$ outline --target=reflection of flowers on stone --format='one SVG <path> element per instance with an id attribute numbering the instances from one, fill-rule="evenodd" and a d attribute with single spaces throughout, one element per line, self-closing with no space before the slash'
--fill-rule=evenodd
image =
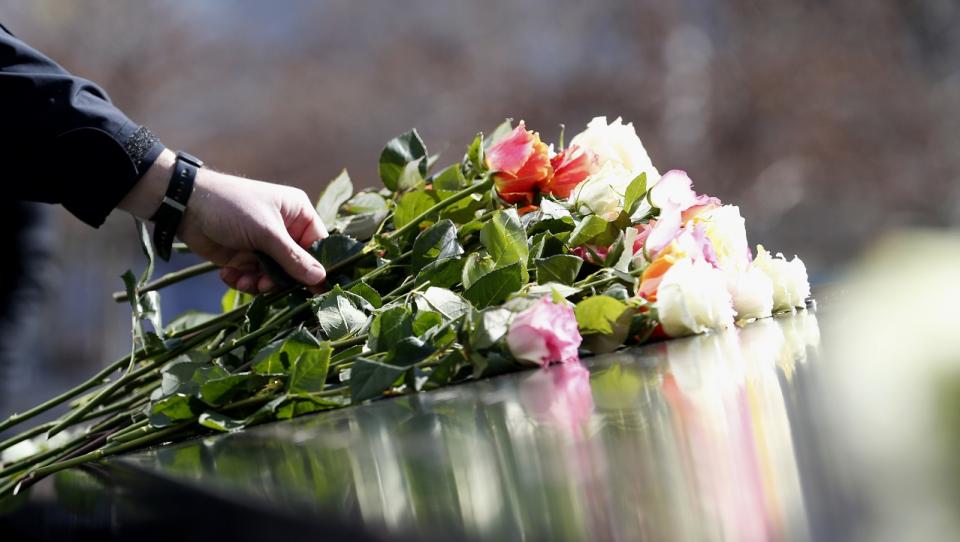
<path id="1" fill-rule="evenodd" d="M 589 371 L 579 363 L 569 363 L 550 367 L 532 374 L 520 384 L 520 399 L 528 415 L 539 423 L 567 428 L 579 427 L 589 420 L 594 408 Z"/>

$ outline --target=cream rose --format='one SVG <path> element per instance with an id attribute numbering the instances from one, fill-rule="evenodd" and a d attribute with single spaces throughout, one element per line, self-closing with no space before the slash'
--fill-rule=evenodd
<path id="1" fill-rule="evenodd" d="M 628 186 L 635 176 L 618 164 L 610 162 L 601 166 L 599 171 L 573 189 L 569 198 L 569 203 L 571 207 L 585 213 L 595 214 L 609 221 L 615 220 L 623 208 L 625 192 Z"/>
<path id="2" fill-rule="evenodd" d="M 578 146 L 592 152 L 597 156 L 600 166 L 611 163 L 624 169 L 631 180 L 642 172 L 646 172 L 648 186 L 652 186 L 660 177 L 640 139 L 637 135 L 632 123 L 623 124 L 621 117 L 608 124 L 605 117 L 600 116 L 591 120 L 584 131 L 574 136 L 571 142 L 571 146 Z"/>
<path id="3" fill-rule="evenodd" d="M 706 235 L 710 240 L 721 268 L 733 270 L 745 270 L 749 263 L 749 247 L 745 227 L 745 221 L 741 214 L 738 206 L 732 205 L 724 205 L 717 208 L 709 210 L 693 219 L 696 222 L 704 224 Z"/>
<path id="4" fill-rule="evenodd" d="M 767 317 L 771 315 L 773 307 L 773 284 L 769 277 L 760 269 L 751 265 L 742 271 L 729 269 L 726 273 L 727 288 L 732 298 L 733 306 L 738 320 L 742 321 Z"/>
<path id="5" fill-rule="evenodd" d="M 671 266 L 664 276 L 657 290 L 656 308 L 665 333 L 670 336 L 674 337 L 726 327 L 733 323 L 734 311 L 723 273 L 702 259 L 682 259 Z"/>
<path id="6" fill-rule="evenodd" d="M 757 245 L 757 255 L 752 265 L 762 270 L 772 281 L 774 292 L 773 291 L 774 310 L 779 311 L 789 310 L 795 307 L 801 308 L 805 306 L 806 299 L 810 296 L 810 287 L 805 266 L 801 260 L 796 256 L 791 260 L 787 260 L 779 252 L 775 258 L 761 245 Z"/>

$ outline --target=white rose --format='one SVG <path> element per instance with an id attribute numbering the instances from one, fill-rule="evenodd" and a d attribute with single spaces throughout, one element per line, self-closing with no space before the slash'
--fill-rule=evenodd
<path id="1" fill-rule="evenodd" d="M 760 269 L 754 266 L 750 266 L 742 271 L 729 269 L 726 273 L 728 291 L 731 295 L 737 319 L 742 321 L 767 317 L 771 315 L 773 307 L 773 284 L 769 277 Z"/>
<path id="2" fill-rule="evenodd" d="M 596 117 L 588 123 L 587 128 L 572 138 L 570 146 L 579 146 L 596 154 L 601 166 L 612 163 L 624 169 L 631 180 L 642 172 L 647 172 L 647 183 L 648 187 L 656 183 L 660 176 L 636 132 L 632 123 L 623 124 L 620 116 L 608 125 L 605 117 Z"/>
<path id="3" fill-rule="evenodd" d="M 725 205 L 705 212 L 693 220 L 704 223 L 707 236 L 710 240 L 720 266 L 725 269 L 742 270 L 746 268 L 749 262 L 749 251 L 744 219 L 740 213 L 739 207 L 732 205 Z"/>
<path id="4" fill-rule="evenodd" d="M 609 221 L 615 220 L 623 208 L 625 192 L 628 186 L 635 176 L 621 166 L 611 161 L 601 166 L 599 171 L 578 185 L 570 194 L 569 203 L 571 207 L 585 213 L 591 213 L 599 216 Z"/>
<path id="5" fill-rule="evenodd" d="M 778 253 L 776 257 L 771 257 L 770 253 L 761 245 L 757 245 L 757 255 L 752 265 L 762 270 L 772 281 L 774 290 L 773 298 L 774 302 L 774 310 L 781 311 L 805 306 L 805 302 L 810 294 L 810 287 L 805 266 L 801 260 L 796 256 L 791 260 L 787 261 L 782 254 Z"/>
<path id="6" fill-rule="evenodd" d="M 734 312 L 730 294 L 727 289 L 725 277 L 722 272 L 703 260 L 682 259 L 672 265 L 665 274 L 658 288 L 656 306 L 660 320 L 667 335 L 674 337 L 726 327 L 733 323 Z"/>

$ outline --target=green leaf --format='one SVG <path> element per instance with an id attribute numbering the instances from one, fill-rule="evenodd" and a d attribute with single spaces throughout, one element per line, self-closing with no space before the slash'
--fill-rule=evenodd
<path id="1" fill-rule="evenodd" d="M 192 400 L 192 396 L 184 394 L 175 394 L 163 398 L 151 404 L 149 417 L 151 426 L 156 427 L 165 427 L 173 424 L 177 422 L 193 419 L 196 415 Z"/>
<path id="2" fill-rule="evenodd" d="M 304 350 L 291 366 L 290 377 L 287 389 L 292 392 L 318 392 L 323 390 L 328 372 L 332 349 L 329 342 L 323 342 L 318 347 Z"/>
<path id="3" fill-rule="evenodd" d="M 246 293 L 235 290 L 231 288 L 226 291 L 221 300 L 221 308 L 224 313 L 229 312 L 242 305 L 245 305 L 253 300 L 254 296 Z"/>
<path id="4" fill-rule="evenodd" d="M 618 236 L 610 246 L 610 248 L 604 260 L 604 266 L 611 267 L 615 265 L 620 259 L 626 249 L 624 241 L 625 241 L 625 237 L 622 231 L 617 235 Z"/>
<path id="5" fill-rule="evenodd" d="M 386 352 L 393 349 L 402 339 L 413 335 L 413 316 L 410 310 L 404 306 L 393 306 L 382 311 L 374 317 L 368 335 L 368 347 L 375 352 Z"/>
<path id="6" fill-rule="evenodd" d="M 349 384 L 351 393 L 351 402 L 356 403 L 379 397 L 397 381 L 404 374 L 405 368 L 360 358 L 356 360 L 351 368 Z"/>
<path id="7" fill-rule="evenodd" d="M 375 192 L 367 191 L 357 193 L 342 206 L 343 212 L 356 215 L 360 214 L 380 212 L 381 211 L 388 211 L 389 209 L 386 199 L 381 195 Z"/>
<path id="8" fill-rule="evenodd" d="M 413 327 L 413 333 L 418 336 L 421 336 L 429 330 L 442 324 L 444 320 L 440 313 L 429 310 L 419 310 L 414 318 Z"/>
<path id="9" fill-rule="evenodd" d="M 312 244 L 309 250 L 314 257 L 325 267 L 329 267 L 352 256 L 357 253 L 363 251 L 363 245 L 354 239 L 345 235 L 336 234 L 332 234 L 327 237 Z"/>
<path id="10" fill-rule="evenodd" d="M 411 272 L 416 273 L 429 264 L 444 259 L 460 256 L 464 251 L 457 238 L 457 228 L 451 220 L 441 220 L 422 232 L 415 240 L 412 248 L 411 267 Z"/>
<path id="11" fill-rule="evenodd" d="M 461 170 L 460 164 L 453 164 L 434 176 L 431 180 L 434 190 L 458 191 L 467 186 L 467 182 Z"/>
<path id="12" fill-rule="evenodd" d="M 348 291 L 361 297 L 367 301 L 374 309 L 382 307 L 382 298 L 378 291 L 365 282 L 360 281 L 350 288 Z"/>
<path id="13" fill-rule="evenodd" d="M 241 393 L 251 393 L 263 387 L 269 380 L 269 376 L 248 372 L 243 372 L 209 379 L 200 386 L 199 397 L 202 401 L 212 406 L 219 406 L 231 401 Z"/>
<path id="14" fill-rule="evenodd" d="M 192 310 L 188 310 L 177 317 L 166 326 L 166 333 L 169 334 L 192 328 L 205 323 L 218 315 Z"/>
<path id="15" fill-rule="evenodd" d="M 583 263 L 582 259 L 573 255 L 562 255 L 564 254 L 536 260 L 537 280 L 538 284 L 544 284 L 548 282 L 558 282 L 563 284 L 570 285 L 574 283 Z"/>
<path id="16" fill-rule="evenodd" d="M 415 285 L 421 285 L 428 282 L 432 285 L 443 288 L 450 288 L 462 281 L 462 274 L 465 261 L 463 258 L 450 258 L 442 260 L 436 261 L 424 266 L 416 276 Z"/>
<path id="17" fill-rule="evenodd" d="M 388 211 L 378 211 L 346 216 L 337 219 L 335 225 L 335 229 L 346 236 L 361 240 L 368 240 L 377 232 L 389 213 Z"/>
<path id="18" fill-rule="evenodd" d="M 522 275 L 523 269 L 520 262 L 497 269 L 479 278 L 468 288 L 464 291 L 463 296 L 477 308 L 482 308 L 505 301 L 510 294 L 519 290 L 524 282 Z"/>
<path id="19" fill-rule="evenodd" d="M 198 422 L 201 426 L 209 428 L 217 431 L 226 432 L 235 431 L 241 429 L 246 425 L 244 421 L 234 419 L 218 412 L 205 412 L 200 415 Z"/>
<path id="20" fill-rule="evenodd" d="M 426 159 L 427 151 L 424 142 L 415 129 L 404 133 L 388 142 L 380 156 L 379 163 L 379 173 L 384 186 L 393 191 L 397 191 L 400 187 L 399 182 L 404 169 L 408 163 L 420 160 L 417 165 L 421 178 L 427 174 L 427 163 Z"/>
<path id="21" fill-rule="evenodd" d="M 339 209 L 345 202 L 349 200 L 353 194 L 353 185 L 346 169 L 343 169 L 340 174 L 327 185 L 316 204 L 316 210 L 322 221 L 325 225 L 332 226 L 336 220 Z"/>
<path id="22" fill-rule="evenodd" d="M 404 194 L 400 199 L 396 207 L 393 218 L 395 228 L 399 229 L 411 222 L 417 217 L 431 208 L 437 201 L 435 197 L 426 191 L 422 190 L 415 190 Z"/>
<path id="23" fill-rule="evenodd" d="M 427 167 L 421 167 L 425 160 L 420 158 L 405 165 L 397 181 L 398 186 L 397 190 L 402 191 L 423 187 L 425 183 L 423 176 Z"/>
<path id="24" fill-rule="evenodd" d="M 470 288 L 478 279 L 494 270 L 494 263 L 491 257 L 485 254 L 475 252 L 471 252 L 468 256 L 464 264 L 461 279 L 465 288 Z"/>
<path id="25" fill-rule="evenodd" d="M 305 351 L 319 348 L 321 344 L 311 333 L 301 328 L 290 335 L 267 345 L 257 353 L 252 362 L 253 372 L 260 374 L 266 374 L 287 373 L 291 368 L 294 361 Z"/>
<path id="26" fill-rule="evenodd" d="M 480 242 L 487 250 L 494 262 L 494 268 L 501 268 L 519 262 L 524 271 L 528 253 L 527 238 L 515 208 L 505 210 L 495 212 L 491 218 L 483 227 L 480 234 Z"/>
<path id="27" fill-rule="evenodd" d="M 473 172 L 478 176 L 485 172 L 486 168 L 484 153 L 485 148 L 484 143 L 484 137 L 482 132 L 479 132 L 469 146 L 464 158 L 464 162 L 473 169 Z"/>
<path id="28" fill-rule="evenodd" d="M 316 316 L 323 334 L 327 339 L 334 340 L 359 332 L 365 325 L 367 321 L 367 312 L 373 309 L 372 305 L 364 298 L 356 294 L 342 291 L 337 285 L 335 288 L 312 301 Z"/>
<path id="29" fill-rule="evenodd" d="M 435 352 L 435 348 L 429 343 L 418 337 L 406 337 L 396 344 L 396 345 L 387 355 L 385 362 L 394 365 L 408 367 L 426 358 L 431 354 Z"/>
<path id="30" fill-rule="evenodd" d="M 510 310 L 499 307 L 482 310 L 479 314 L 476 325 L 471 335 L 470 346 L 476 349 L 484 349 L 492 347 L 506 335 L 509 329 L 509 323 L 513 315 Z"/>
<path id="31" fill-rule="evenodd" d="M 587 215 L 577 226 L 573 231 L 567 244 L 572 247 L 580 246 L 592 241 L 597 238 L 606 233 L 610 223 L 599 216 L 593 215 Z"/>
<path id="32" fill-rule="evenodd" d="M 149 231 L 143 221 L 135 218 L 136 225 L 140 242 L 141 249 L 147 258 L 147 265 L 139 279 L 138 286 L 142 287 L 152 278 L 155 266 L 155 254 L 154 249 Z"/>
<path id="33" fill-rule="evenodd" d="M 604 334 L 612 334 L 616 323 L 623 313 L 628 310 L 627 305 L 616 299 L 603 295 L 597 295 L 582 300 L 575 306 L 575 313 L 579 329 L 581 334 L 599 333 Z"/>
<path id="34" fill-rule="evenodd" d="M 189 395 L 194 395 L 198 393 L 201 385 L 209 379 L 222 377 L 228 374 L 226 370 L 216 365 L 211 365 L 208 355 L 199 353 L 190 353 L 176 358 L 161 369 L 161 384 L 159 389 L 155 390 L 153 398 L 168 396 L 178 393 Z"/>
<path id="35" fill-rule="evenodd" d="M 565 244 L 560 238 L 553 234 L 549 233 L 539 233 L 531 239 L 531 246 L 530 253 L 527 260 L 534 262 L 538 259 L 546 258 L 557 255 L 564 254 Z"/>
<path id="36" fill-rule="evenodd" d="M 271 402 L 270 406 L 273 410 L 277 419 L 284 420 L 310 413 L 320 411 L 346 406 L 345 400 L 334 397 L 328 398 L 315 396 L 303 393 L 292 393 L 281 397 Z"/>
<path id="37" fill-rule="evenodd" d="M 646 187 L 647 181 L 646 176 L 646 172 L 642 172 L 635 178 L 631 182 L 628 186 L 625 193 L 624 204 L 623 210 L 627 215 L 631 215 L 646 193 Z"/>
<path id="38" fill-rule="evenodd" d="M 434 311 L 442 315 L 445 321 L 449 321 L 458 318 L 471 310 L 470 304 L 459 295 L 448 289 L 431 286 L 424 292 L 417 294 L 415 302 L 419 311 Z"/>

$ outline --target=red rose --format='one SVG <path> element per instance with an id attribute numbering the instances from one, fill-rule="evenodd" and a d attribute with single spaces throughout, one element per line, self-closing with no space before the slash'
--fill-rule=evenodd
<path id="1" fill-rule="evenodd" d="M 486 153 L 486 162 L 490 170 L 495 172 L 494 180 L 497 192 L 506 203 L 519 203 L 532 204 L 536 195 L 548 184 L 553 174 L 547 147 L 541 140 L 538 133 L 526 130 L 522 120 L 511 133 L 491 146 Z"/>
<path id="2" fill-rule="evenodd" d="M 598 161 L 596 155 L 584 148 L 577 146 L 572 146 L 551 158 L 551 163 L 554 173 L 552 178 L 544 191 L 559 198 L 568 198 L 573 189 L 598 170 Z"/>

